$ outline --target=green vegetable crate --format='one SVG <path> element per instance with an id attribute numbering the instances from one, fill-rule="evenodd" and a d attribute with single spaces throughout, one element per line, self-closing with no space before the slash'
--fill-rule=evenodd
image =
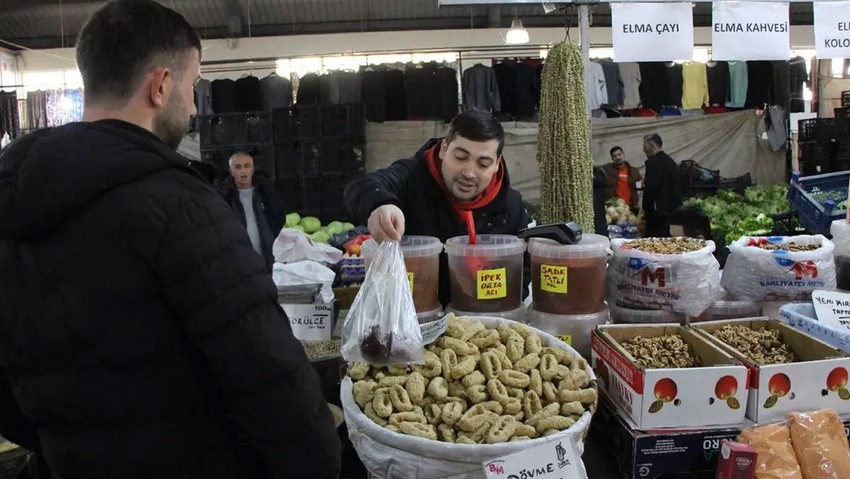
<path id="1" fill-rule="evenodd" d="M 812 233 L 828 235 L 831 223 L 835 220 L 845 218 L 847 213 L 848 185 L 850 178 L 850 171 L 832 173 L 803 177 L 797 172 L 793 173 L 788 193 L 788 199 L 798 213 L 800 224 Z"/>

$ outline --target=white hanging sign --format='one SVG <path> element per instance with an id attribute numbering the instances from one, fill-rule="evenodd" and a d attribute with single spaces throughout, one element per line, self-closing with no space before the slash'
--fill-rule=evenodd
<path id="1" fill-rule="evenodd" d="M 712 56 L 714 60 L 730 61 L 767 60 L 788 60 L 790 56 L 789 3 L 724 1 L 713 3 L 712 38 Z"/>
<path id="2" fill-rule="evenodd" d="M 694 41 L 692 7 L 692 3 L 611 3 L 612 17 L 612 32 L 614 51 L 614 61 L 621 62 L 690 60 L 693 58 L 693 47 Z"/>
<path id="3" fill-rule="evenodd" d="M 559 440 L 549 441 L 528 449 L 482 463 L 486 479 L 586 479 L 587 479 L 586 471 L 573 442 L 570 437 Z"/>
<path id="4" fill-rule="evenodd" d="M 814 9 L 814 23 L 817 57 L 825 59 L 834 58 L 850 58 L 850 1 L 817 1 L 813 3 Z"/>

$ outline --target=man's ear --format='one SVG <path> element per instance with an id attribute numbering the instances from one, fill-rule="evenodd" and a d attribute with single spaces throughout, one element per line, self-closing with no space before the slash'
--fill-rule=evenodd
<path id="1" fill-rule="evenodd" d="M 439 156 L 440 160 L 444 160 L 445 154 L 447 150 L 447 143 L 445 139 L 443 139 L 442 141 L 441 139 L 441 143 L 438 156 Z"/>
<path id="2" fill-rule="evenodd" d="M 162 69 L 156 69 L 151 74 L 149 97 L 153 106 L 159 109 L 163 108 L 165 99 L 168 93 L 168 89 L 171 88 L 171 84 L 173 78 L 169 69 L 166 68 Z"/>

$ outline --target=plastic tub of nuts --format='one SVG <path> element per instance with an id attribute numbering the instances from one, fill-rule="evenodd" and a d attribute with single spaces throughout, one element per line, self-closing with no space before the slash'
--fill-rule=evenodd
<path id="1" fill-rule="evenodd" d="M 585 360 L 579 359 L 575 350 L 553 336 L 507 319 L 494 317 L 457 318 L 450 316 L 448 330 L 431 348 L 425 365 L 387 371 L 390 375 L 363 364 L 354 364 L 343 382 L 341 396 L 349 434 L 361 460 L 374 477 L 432 479 L 451 477 L 485 478 L 481 463 L 543 444 L 573 444 L 580 456 L 584 438 L 598 400 L 594 373 Z M 519 354 L 511 369 L 502 369 L 498 353 L 487 347 L 506 343 L 506 354 Z M 472 405 L 460 397 L 460 387 L 469 383 L 468 394 L 488 396 L 488 400 Z M 443 377 L 441 356 L 445 356 L 453 371 L 449 376 L 458 378 L 450 382 Z M 572 380 L 559 391 L 551 381 L 568 375 Z M 524 412 L 533 411 L 530 418 L 517 421 L 511 411 Z M 444 410 L 453 419 L 454 427 L 437 420 L 444 416 Z M 469 341 L 458 340 L 472 330 L 478 330 Z M 480 356 L 459 354 L 475 350 L 485 350 Z M 413 409 L 420 404 L 424 406 L 422 417 Z M 531 382 L 540 376 L 540 390 Z M 523 362 L 526 343 L 530 357 Z M 554 402 L 549 402 L 544 394 L 551 394 Z M 518 400 L 517 392 L 523 392 L 523 401 Z M 493 384 L 492 395 L 485 384 Z M 538 351 L 535 363 L 532 351 Z M 396 412 L 397 407 L 410 412 Z M 432 352 L 443 349 L 440 356 Z M 544 374 L 550 381 L 541 380 Z"/>
<path id="2" fill-rule="evenodd" d="M 537 311 L 533 303 L 526 314 L 526 322 L 533 327 L 551 334 L 571 345 L 575 349 L 585 358 L 590 358 L 591 347 L 590 343 L 592 331 L 598 326 L 608 323 L 610 316 L 607 308 L 600 312 L 592 314 L 566 315 L 555 315 Z"/>
<path id="3" fill-rule="evenodd" d="M 761 315 L 761 307 L 758 303 L 747 300 L 737 300 L 729 298 L 725 298 L 716 301 L 701 315 L 697 318 L 690 318 L 691 322 L 711 321 L 757 317 Z"/>
<path id="4" fill-rule="evenodd" d="M 699 316 L 722 294 L 719 264 L 712 254 L 716 248 L 712 241 L 689 238 L 648 238 L 637 240 L 616 239 L 611 241 L 613 253 L 607 271 L 607 295 L 608 303 L 636 309 L 647 309 L 670 310 L 695 317 Z"/>

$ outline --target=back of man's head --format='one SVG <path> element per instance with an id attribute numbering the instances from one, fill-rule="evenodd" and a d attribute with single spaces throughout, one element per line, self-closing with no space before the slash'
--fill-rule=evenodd
<path id="1" fill-rule="evenodd" d="M 195 48 L 200 55 L 201 47 L 200 39 L 189 23 L 178 13 L 152 0 L 112 0 L 92 16 L 83 28 L 79 36 L 76 49 L 76 57 L 85 88 L 85 101 L 87 105 L 95 104 L 116 107 L 123 106 L 132 96 L 146 74 L 153 67 L 168 67 L 176 76 L 182 72 L 181 65 L 187 53 Z"/>
<path id="2" fill-rule="evenodd" d="M 500 157 L 504 146 L 505 138 L 504 130 L 501 124 L 491 113 L 477 110 L 469 110 L 455 116 L 451 122 L 446 137 L 446 143 L 450 143 L 458 137 L 462 137 L 466 139 L 478 142 L 484 142 L 495 139 L 499 142 L 497 153 Z"/>
<path id="3" fill-rule="evenodd" d="M 661 138 L 657 133 L 652 133 L 654 134 L 646 135 L 644 138 L 645 141 L 650 143 L 657 147 L 659 149 L 663 147 L 663 142 Z"/>

